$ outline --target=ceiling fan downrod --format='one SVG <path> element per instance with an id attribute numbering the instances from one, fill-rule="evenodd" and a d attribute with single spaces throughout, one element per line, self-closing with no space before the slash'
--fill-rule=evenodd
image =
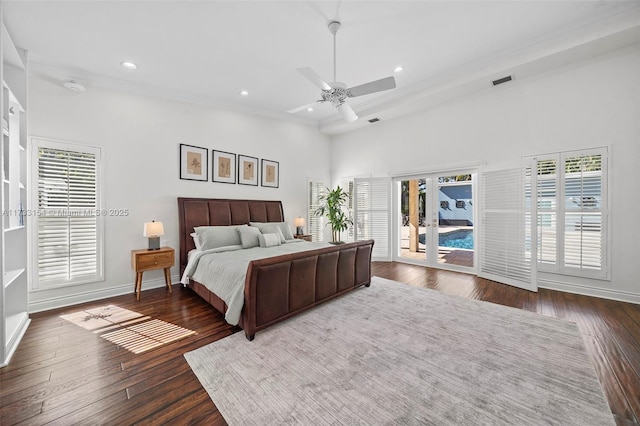
<path id="1" fill-rule="evenodd" d="M 340 29 L 341 25 L 342 24 L 338 21 L 331 21 L 328 25 L 329 30 L 333 36 L 333 82 L 337 81 L 336 74 L 336 34 L 339 29 Z"/>

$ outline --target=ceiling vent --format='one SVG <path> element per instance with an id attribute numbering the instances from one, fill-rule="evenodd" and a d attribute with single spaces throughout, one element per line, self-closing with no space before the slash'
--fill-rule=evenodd
<path id="1" fill-rule="evenodd" d="M 512 76 L 508 76 L 495 80 L 492 82 L 494 86 L 504 83 L 505 83 L 512 80 Z"/>
<path id="2" fill-rule="evenodd" d="M 373 119 L 369 119 L 368 122 L 370 123 L 374 123 L 380 121 L 380 119 L 378 118 L 371 118 Z"/>

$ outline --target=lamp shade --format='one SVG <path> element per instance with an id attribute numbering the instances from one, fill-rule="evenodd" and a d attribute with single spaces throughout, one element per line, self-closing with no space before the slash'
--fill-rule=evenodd
<path id="1" fill-rule="evenodd" d="M 296 228 L 296 235 L 303 235 L 304 233 L 304 231 L 305 219 L 301 217 L 296 217 L 298 218 L 294 219 L 294 224 Z"/>
<path id="2" fill-rule="evenodd" d="M 156 237 L 164 235 L 164 230 L 162 222 L 151 221 L 153 222 L 148 222 L 144 223 L 143 236 L 148 237 Z"/>

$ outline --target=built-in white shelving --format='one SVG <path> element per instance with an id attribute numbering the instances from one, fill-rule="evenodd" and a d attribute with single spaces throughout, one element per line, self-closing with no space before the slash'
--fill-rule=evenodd
<path id="1" fill-rule="evenodd" d="M 27 240 L 26 216 L 23 215 L 27 205 L 27 140 L 26 136 L 27 102 L 27 73 L 26 52 L 16 48 L 4 24 L 2 5 L 0 5 L 1 40 L 2 46 L 1 53 L 0 80 L 2 84 L 0 96 L 0 116 L 2 120 L 2 130 L 0 156 L 3 183 L 0 187 L 0 201 L 2 210 L 0 256 L 0 265 L 2 280 L 0 288 L 0 367 L 8 364 L 29 324 L 28 305 Z"/>

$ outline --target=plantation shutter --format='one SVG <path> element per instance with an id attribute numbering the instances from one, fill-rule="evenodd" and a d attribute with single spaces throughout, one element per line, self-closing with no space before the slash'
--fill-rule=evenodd
<path id="1" fill-rule="evenodd" d="M 316 216 L 315 211 L 320 207 L 319 199 L 324 191 L 324 184 L 320 181 L 308 180 L 308 215 L 307 220 L 308 228 L 308 232 L 312 237 L 312 241 L 324 241 L 324 218 L 321 216 Z"/>
<path id="2" fill-rule="evenodd" d="M 606 242 L 607 208 L 607 150 L 603 149 L 557 153 L 533 158 L 532 164 L 536 169 L 537 220 L 538 260 L 539 270 L 543 271 L 598 278 L 607 278 L 608 274 Z"/>
<path id="3" fill-rule="evenodd" d="M 345 208 L 347 212 L 348 217 L 352 222 L 348 227 L 346 231 L 343 235 L 343 241 L 347 242 L 351 242 L 355 241 L 355 235 L 353 221 L 354 223 L 354 182 L 351 178 L 351 180 L 343 180 L 341 186 L 348 195 L 348 200 Z"/>
<path id="4" fill-rule="evenodd" d="M 558 162 L 556 158 L 539 158 L 535 165 L 536 173 L 536 199 L 537 219 L 537 260 L 540 265 L 556 265 L 558 244 L 558 234 L 557 230 L 558 216 L 558 205 L 557 201 L 558 191 Z"/>
<path id="5" fill-rule="evenodd" d="M 373 239 L 375 242 L 373 249 L 372 256 L 372 260 L 389 260 L 391 256 L 390 231 L 391 227 L 390 202 L 391 184 L 391 180 L 387 178 L 366 178 L 360 179 L 356 178 L 354 182 L 354 197 L 355 201 L 354 218 L 354 232 L 356 240 L 362 240 Z"/>
<path id="6" fill-rule="evenodd" d="M 482 188 L 480 200 L 481 204 L 480 254 L 479 276 L 485 278 L 529 290 L 537 291 L 537 284 L 535 278 L 535 270 L 532 266 L 531 214 L 526 207 L 530 204 L 531 185 L 530 171 L 522 168 L 481 173 Z"/>
<path id="7" fill-rule="evenodd" d="M 566 270 L 579 270 L 583 273 L 605 276 L 606 257 L 604 247 L 604 218 L 606 214 L 606 194 L 604 190 L 604 179 L 606 175 L 606 164 L 603 160 L 603 154 L 587 155 L 576 153 L 568 153 L 561 155 L 564 166 L 563 192 L 564 214 L 564 266 Z"/>
<path id="8" fill-rule="evenodd" d="M 41 288 L 73 283 L 96 281 L 102 279 L 101 242 L 101 225 L 102 217 L 98 193 L 100 150 L 52 141 L 34 139 L 34 154 L 36 158 L 36 202 L 38 213 L 35 217 L 37 231 L 35 264 L 37 272 L 34 276 L 35 286 Z"/>

